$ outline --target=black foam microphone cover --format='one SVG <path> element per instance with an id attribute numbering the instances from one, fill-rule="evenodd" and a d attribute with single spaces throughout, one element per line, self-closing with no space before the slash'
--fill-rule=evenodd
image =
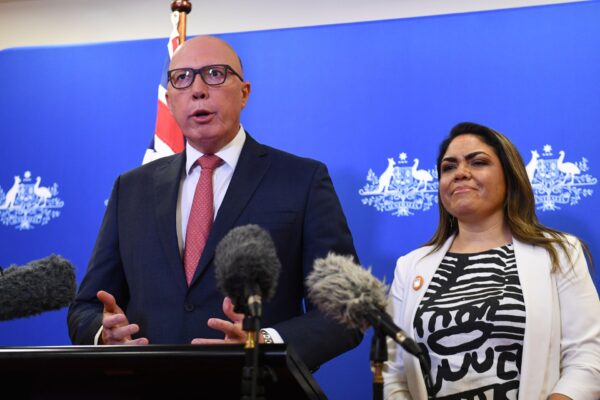
<path id="1" fill-rule="evenodd" d="M 251 224 L 233 228 L 218 244 L 215 253 L 216 277 L 218 287 L 224 295 L 228 296 L 234 300 L 234 304 L 247 300 L 247 296 L 260 295 L 264 301 L 268 301 L 274 295 L 281 266 L 277 255 L 275 246 L 269 233 L 258 225 Z"/>
<path id="2" fill-rule="evenodd" d="M 46 311 L 56 310 L 68 306 L 74 298 L 76 289 L 75 271 L 73 265 L 61 256 L 51 255 L 44 258 L 30 262 L 24 266 L 12 265 L 8 268 L 3 270 L 0 276 L 0 320 L 8 320 L 36 315 Z"/>

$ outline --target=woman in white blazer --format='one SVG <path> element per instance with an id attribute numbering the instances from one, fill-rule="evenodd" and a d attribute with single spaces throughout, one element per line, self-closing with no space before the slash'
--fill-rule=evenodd
<path id="1" fill-rule="evenodd" d="M 589 273 L 585 255 L 590 252 L 577 238 L 541 225 L 536 217 L 534 198 L 523 161 L 513 144 L 500 133 L 479 124 L 462 123 L 455 126 L 440 147 L 437 165 L 440 176 L 439 202 L 440 222 L 432 239 L 422 247 L 398 259 L 390 294 L 390 311 L 396 323 L 418 342 L 431 365 L 433 393 L 428 393 L 418 360 L 390 341 L 384 376 L 385 399 L 501 399 L 600 400 L 600 300 Z"/>

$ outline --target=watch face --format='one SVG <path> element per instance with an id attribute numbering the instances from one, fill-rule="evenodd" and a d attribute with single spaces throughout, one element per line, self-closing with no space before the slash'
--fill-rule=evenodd
<path id="1" fill-rule="evenodd" d="M 268 332 L 264 330 L 260 330 L 260 332 L 264 340 L 264 344 L 272 344 L 274 343 L 272 338 Z"/>

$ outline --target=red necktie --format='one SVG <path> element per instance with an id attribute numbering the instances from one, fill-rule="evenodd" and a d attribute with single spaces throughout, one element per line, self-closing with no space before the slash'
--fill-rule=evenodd
<path id="1" fill-rule="evenodd" d="M 189 286 L 198 264 L 212 226 L 214 213 L 212 179 L 214 170 L 223 162 L 218 156 L 208 154 L 199 158 L 196 163 L 201 166 L 200 177 L 196 187 L 186 231 L 184 255 L 184 267 L 187 282 Z"/>

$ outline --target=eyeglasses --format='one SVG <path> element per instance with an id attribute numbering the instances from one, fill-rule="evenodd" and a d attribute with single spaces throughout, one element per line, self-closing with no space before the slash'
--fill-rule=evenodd
<path id="1" fill-rule="evenodd" d="M 239 78 L 243 83 L 243 79 L 231 66 L 224 64 L 219 64 L 215 65 L 209 65 L 198 69 L 188 68 L 181 68 L 168 71 L 168 79 L 172 86 L 177 89 L 184 89 L 192 85 L 196 76 L 199 74 L 205 84 L 211 86 L 221 85 L 226 81 L 228 72 L 230 72 Z"/>

